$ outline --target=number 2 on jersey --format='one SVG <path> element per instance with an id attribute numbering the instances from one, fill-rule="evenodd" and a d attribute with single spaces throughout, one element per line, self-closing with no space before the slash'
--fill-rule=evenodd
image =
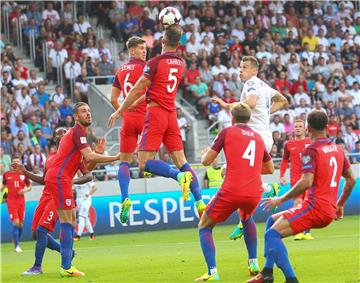
<path id="1" fill-rule="evenodd" d="M 172 86 L 168 85 L 167 84 L 167 89 L 168 93 L 172 93 L 175 89 L 177 82 L 177 77 L 173 75 L 178 72 L 178 69 L 176 68 L 170 68 L 170 72 L 168 78 L 168 79 L 170 82 L 173 81 L 173 85 Z"/>
<path id="2" fill-rule="evenodd" d="M 250 140 L 250 141 L 243 155 L 242 156 L 243 159 L 248 159 L 249 161 L 249 165 L 252 167 L 254 167 L 255 159 L 255 151 L 256 145 L 255 140 Z"/>
<path id="3" fill-rule="evenodd" d="M 335 157 L 333 155 L 330 159 L 330 167 L 333 167 L 333 171 L 331 181 L 330 187 L 332 188 L 337 187 L 337 182 L 335 180 L 336 175 L 337 171 L 337 162 Z"/>

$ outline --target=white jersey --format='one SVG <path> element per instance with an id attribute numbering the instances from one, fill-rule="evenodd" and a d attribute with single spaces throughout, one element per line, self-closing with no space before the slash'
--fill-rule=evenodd
<path id="1" fill-rule="evenodd" d="M 76 191 L 76 197 L 79 201 L 80 200 L 87 198 L 86 195 L 90 193 L 91 189 L 94 185 L 94 182 L 92 181 L 85 184 L 79 185 L 74 185 L 74 187 Z"/>
<path id="2" fill-rule="evenodd" d="M 244 101 L 251 94 L 255 94 L 257 97 L 257 102 L 256 107 L 252 109 L 250 121 L 248 123 L 249 126 L 262 137 L 265 143 L 267 150 L 270 151 L 273 142 L 272 137 L 272 133 L 270 127 L 270 114 L 271 98 L 275 95 L 277 91 L 257 77 L 253 75 L 253 77 L 245 82 L 244 87 L 242 91 L 240 101 Z"/>

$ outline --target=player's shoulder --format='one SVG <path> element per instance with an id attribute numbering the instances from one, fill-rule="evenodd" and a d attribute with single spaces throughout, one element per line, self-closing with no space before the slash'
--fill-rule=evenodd
<path id="1" fill-rule="evenodd" d="M 248 80 L 245 82 L 245 86 L 246 86 L 250 87 L 255 86 L 259 84 L 259 79 L 255 76 L 252 77 Z"/>

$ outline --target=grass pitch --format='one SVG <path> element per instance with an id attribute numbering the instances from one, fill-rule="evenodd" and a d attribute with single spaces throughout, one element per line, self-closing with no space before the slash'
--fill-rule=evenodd
<path id="1" fill-rule="evenodd" d="M 2 265 L 2 282 L 60 282 L 67 281 L 92 283 L 98 282 L 190 282 L 207 271 L 200 247 L 197 229 L 183 229 L 104 236 L 99 235 L 95 241 L 90 241 L 85 234 L 81 241 L 75 243 L 77 254 L 73 263 L 80 270 L 85 272 L 86 276 L 82 278 L 71 278 L 61 279 L 59 273 L 60 255 L 48 249 L 45 254 L 43 266 L 43 275 L 32 277 L 23 277 L 19 275 L 33 264 L 35 242 L 23 242 L 21 245 L 25 252 L 18 254 L 13 251 L 13 244 L 1 244 Z M 360 282 L 359 241 L 359 216 L 348 216 L 340 222 L 334 222 L 327 228 L 320 230 L 313 230 L 314 241 L 294 241 L 290 238 L 284 240 L 290 254 L 290 258 L 300 282 L 304 283 L 321 282 L 333 283 L 344 282 Z M 226 238 L 232 232 L 233 226 L 217 226 L 214 231 L 214 235 L 217 252 L 217 261 L 218 269 L 222 282 L 245 282 L 249 278 L 247 267 L 247 254 L 243 240 L 231 241 Z M 259 223 L 258 228 L 258 254 L 261 267 L 263 266 L 264 223 Z M 275 268 L 275 282 L 285 282 L 283 275 Z"/>

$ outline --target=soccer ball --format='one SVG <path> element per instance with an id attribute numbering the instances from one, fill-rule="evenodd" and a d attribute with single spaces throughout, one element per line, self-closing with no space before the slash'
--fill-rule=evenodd
<path id="1" fill-rule="evenodd" d="M 180 13 L 176 8 L 172 7 L 167 7 L 162 10 L 161 11 L 159 15 L 159 20 L 160 22 L 165 28 L 172 25 L 177 24 L 179 23 L 182 17 Z"/>

